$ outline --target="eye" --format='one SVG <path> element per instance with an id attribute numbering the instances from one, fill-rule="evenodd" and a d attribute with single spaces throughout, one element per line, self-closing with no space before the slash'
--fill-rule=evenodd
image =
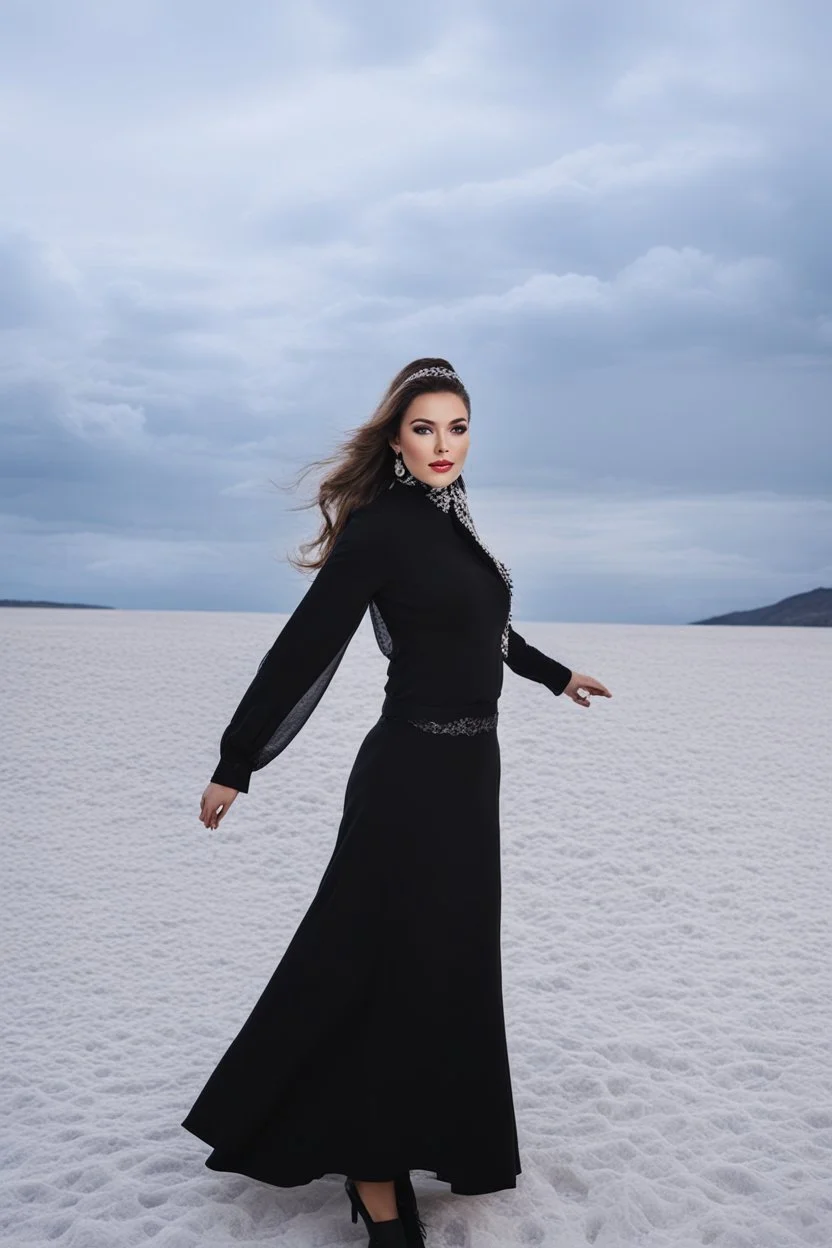
<path id="1" fill-rule="evenodd" d="M 429 433 L 432 432 L 431 427 L 426 425 L 417 425 L 413 427 L 413 432 L 419 434 L 425 432 Z M 452 431 L 461 435 L 464 435 L 467 431 L 467 425 L 462 424 L 457 426 L 452 427 Z"/>

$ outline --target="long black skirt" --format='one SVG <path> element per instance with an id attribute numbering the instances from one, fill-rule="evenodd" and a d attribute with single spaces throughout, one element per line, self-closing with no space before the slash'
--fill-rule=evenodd
<path id="1" fill-rule="evenodd" d="M 471 735 L 427 731 L 405 720 L 382 716 L 364 737 L 350 772 L 336 844 L 314 898 L 252 1012 L 213 1071 L 182 1125 L 213 1148 L 205 1163 L 212 1170 L 236 1172 L 281 1187 L 299 1186 L 330 1173 L 381 1182 L 407 1170 L 428 1171 L 458 1194 L 480 1194 L 514 1187 L 521 1170 L 504 1021 L 501 972 L 500 751 L 496 726 Z"/>

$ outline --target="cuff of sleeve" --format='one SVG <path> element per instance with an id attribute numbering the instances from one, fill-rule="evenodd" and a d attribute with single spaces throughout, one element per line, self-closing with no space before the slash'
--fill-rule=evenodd
<path id="1" fill-rule="evenodd" d="M 252 769 L 243 764 L 222 757 L 211 777 L 211 782 L 235 789 L 244 793 L 248 793 Z"/>
<path id="2" fill-rule="evenodd" d="M 557 697 L 564 692 L 572 677 L 572 670 L 556 661 L 551 659 L 552 665 L 546 679 L 547 686 Z"/>

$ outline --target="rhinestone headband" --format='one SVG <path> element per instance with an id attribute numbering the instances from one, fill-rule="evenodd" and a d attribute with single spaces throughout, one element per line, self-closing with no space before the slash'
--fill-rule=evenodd
<path id="1" fill-rule="evenodd" d="M 445 377 L 456 381 L 461 385 L 463 385 L 461 378 L 452 370 L 447 368 L 435 366 L 431 366 L 418 371 L 406 378 L 402 384 L 403 386 L 413 381 L 426 377 Z"/>

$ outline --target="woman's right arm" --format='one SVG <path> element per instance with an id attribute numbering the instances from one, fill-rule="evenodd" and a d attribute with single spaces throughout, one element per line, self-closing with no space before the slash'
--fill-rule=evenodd
<path id="1" fill-rule="evenodd" d="M 220 759 L 211 778 L 211 783 L 247 793 L 252 772 L 264 766 L 287 746 L 309 717 L 328 686 L 372 598 L 385 582 L 388 566 L 388 541 L 380 515 L 360 508 L 352 512 L 326 560 L 264 658 L 220 739 Z"/>

